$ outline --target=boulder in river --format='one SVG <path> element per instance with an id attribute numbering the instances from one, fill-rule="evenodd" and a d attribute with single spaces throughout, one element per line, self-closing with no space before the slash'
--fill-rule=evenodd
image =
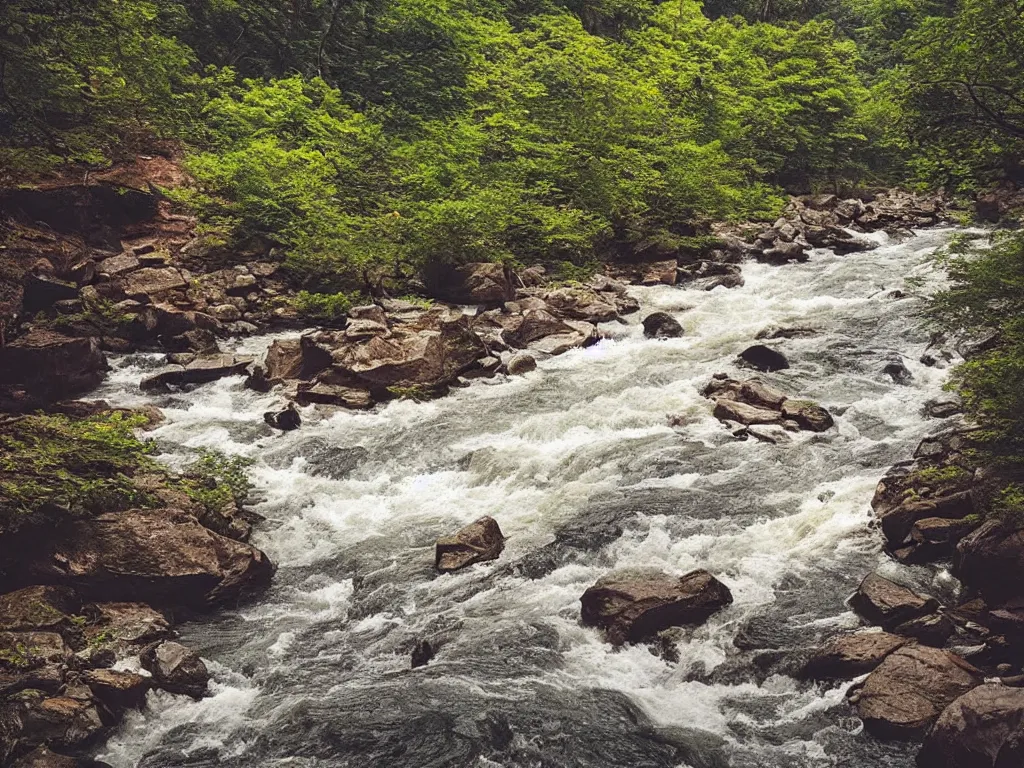
<path id="1" fill-rule="evenodd" d="M 238 356 L 230 354 L 212 356 L 197 358 L 185 366 L 171 366 L 167 369 L 145 378 L 140 383 L 140 388 L 144 391 L 165 390 L 170 386 L 182 386 L 190 384 L 205 384 L 225 377 L 246 374 L 254 359 L 248 356 Z"/>
<path id="2" fill-rule="evenodd" d="M 284 410 L 276 411 L 269 411 L 264 414 L 264 420 L 269 426 L 282 431 L 293 431 L 300 427 L 302 422 L 301 417 L 293 403 L 289 403 Z"/>
<path id="3" fill-rule="evenodd" d="M 982 676 L 980 672 L 958 656 L 943 650 L 917 645 L 908 645 L 893 652 L 869 675 L 864 684 L 853 696 L 859 715 L 868 731 L 882 738 L 916 738 L 922 736 L 927 729 L 954 700 L 981 684 Z"/>
<path id="4" fill-rule="evenodd" d="M 934 599 L 921 596 L 909 589 L 885 578 L 876 573 L 872 573 L 863 579 L 857 590 L 849 600 L 849 604 L 858 615 L 870 622 L 889 628 L 934 612 L 939 605 Z"/>
<path id="5" fill-rule="evenodd" d="M 496 560 L 504 549 L 504 537 L 497 522 L 489 516 L 485 516 L 458 531 L 454 534 L 437 540 L 435 552 L 435 566 L 438 571 L 445 573 L 456 571 L 477 563 Z"/>
<path id="6" fill-rule="evenodd" d="M 587 590 L 581 598 L 583 624 L 604 629 L 607 640 L 615 645 L 646 640 L 671 627 L 698 624 L 734 601 L 727 586 L 706 570 L 697 570 L 680 577 L 651 569 L 629 569 L 612 572 L 603 577 Z"/>
<path id="7" fill-rule="evenodd" d="M 995 682 L 975 688 L 956 699 L 941 714 L 917 757 L 917 765 L 921 768 L 1013 768 L 1024 765 L 1024 688 L 1009 687 Z"/>
<path id="8" fill-rule="evenodd" d="M 243 589 L 265 584 L 273 574 L 274 566 L 264 553 L 248 545 L 219 535 L 201 525 L 193 515 L 176 509 L 148 509 L 104 514 L 91 519 L 74 521 L 47 543 L 41 557 L 33 558 L 26 567 L 30 574 L 42 580 L 72 586 L 86 598 L 108 601 L 141 599 L 158 604 L 201 607 L 234 597 Z"/>
<path id="9" fill-rule="evenodd" d="M 523 375 L 536 369 L 538 364 L 533 356 L 526 353 L 519 353 L 510 358 L 506 366 L 507 373 L 510 375 Z"/>
<path id="10" fill-rule="evenodd" d="M 904 363 L 900 360 L 894 360 L 886 364 L 882 370 L 883 374 L 888 375 L 897 385 L 909 385 L 913 379 L 913 375 Z"/>
<path id="11" fill-rule="evenodd" d="M 835 423 L 833 418 L 827 410 L 812 402 L 800 400 L 787 399 L 782 405 L 782 415 L 784 419 L 796 422 L 803 429 L 815 432 L 825 432 L 832 428 Z"/>
<path id="12" fill-rule="evenodd" d="M 667 313 L 663 312 L 655 312 L 644 318 L 643 323 L 644 333 L 647 338 L 671 338 L 678 337 L 683 335 L 683 329 L 680 323 Z"/>
<path id="13" fill-rule="evenodd" d="M 147 647 L 140 655 L 142 666 L 153 675 L 153 683 L 161 689 L 199 699 L 205 695 L 210 677 L 207 667 L 198 654 L 177 642 L 171 641 L 162 641 Z"/>
<path id="14" fill-rule="evenodd" d="M 884 632 L 860 632 L 853 634 L 841 635 L 830 640 L 808 660 L 803 671 L 804 675 L 812 679 L 851 679 L 867 673 L 878 667 L 887 656 L 911 642 L 908 638 Z"/>
<path id="15" fill-rule="evenodd" d="M 106 669 L 93 669 L 84 672 L 81 679 L 89 688 L 98 701 L 110 712 L 115 715 L 132 708 L 139 708 L 143 705 L 151 682 L 145 677 L 131 672 Z"/>
<path id="16" fill-rule="evenodd" d="M 963 538 L 957 545 L 953 571 L 964 583 L 980 590 L 987 597 L 1007 599 L 1024 595 L 1024 527 L 1014 527 L 991 519 Z"/>
<path id="17" fill-rule="evenodd" d="M 770 347 L 763 345 L 754 345 L 743 351 L 739 356 L 740 360 L 747 365 L 763 372 L 771 372 L 790 368 L 788 359 L 780 352 Z"/>

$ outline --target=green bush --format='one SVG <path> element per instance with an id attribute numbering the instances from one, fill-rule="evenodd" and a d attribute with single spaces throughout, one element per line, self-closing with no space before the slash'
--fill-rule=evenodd
<path id="1" fill-rule="evenodd" d="M 241 508 L 249 498 L 252 488 L 247 472 L 253 460 L 239 456 L 228 456 L 220 452 L 204 449 L 199 452 L 199 457 L 187 466 L 177 484 L 194 501 L 200 504 L 207 510 L 215 512 L 223 510 L 231 505 Z"/>

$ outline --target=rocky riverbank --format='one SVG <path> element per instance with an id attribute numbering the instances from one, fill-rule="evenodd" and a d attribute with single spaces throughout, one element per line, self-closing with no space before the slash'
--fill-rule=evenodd
<path id="1" fill-rule="evenodd" d="M 280 393 L 282 410 L 268 413 L 267 422 L 281 430 L 301 427 L 297 405 L 366 410 L 393 398 L 433 398 L 475 379 L 522 375 L 545 358 L 597 342 L 601 325 L 639 311 L 627 283 L 728 289 L 744 284 L 739 263 L 751 258 L 775 264 L 804 260 L 813 247 L 849 253 L 877 247 L 869 233 L 886 229 L 892 238 L 913 237 L 910 228 L 940 224 L 949 214 L 944 202 L 891 191 L 866 200 L 842 200 L 830 195 L 794 199 L 774 225 L 717 226 L 706 247 L 609 265 L 607 272 L 570 285 L 551 280 L 542 266 L 513 271 L 499 264 L 466 264 L 423 276 L 423 296 L 415 300 L 378 296 L 328 326 L 276 341 L 262 361 L 222 351 L 225 341 L 255 333 L 304 327 L 293 301 L 297 288 L 276 251 L 229 254 L 195 233 L 195 221 L 176 213 L 149 183 L 175 183 L 173 166 L 141 158 L 134 172 L 84 185 L 7 193 L 0 202 L 10 235 L 3 255 L 4 343 L 0 350 L 0 405 L 14 421 L 38 407 L 77 420 L 103 413 L 103 406 L 67 400 L 87 393 L 105 377 L 108 355 L 151 350 L 166 353 L 166 365 L 139 382 L 145 391 L 186 389 L 227 376 L 245 375 L 248 388 Z M 84 754 L 153 688 L 201 697 L 208 677 L 201 659 L 173 641 L 174 620 L 233 601 L 268 582 L 275 569 L 263 553 L 246 543 L 250 524 L 242 509 L 195 502 L 170 477 L 128 472 L 145 504 L 118 504 L 81 514 L 72 508 L 47 509 L 43 525 L 3 534 L 6 559 L 0 607 L 4 704 L 0 710 L 0 761 L 24 766 L 73 765 L 55 753 Z M 882 734 L 918 734 L 941 714 L 946 741 L 959 738 L 956 713 L 983 705 L 959 700 L 991 665 L 985 655 L 933 656 L 935 640 L 951 625 L 943 645 L 958 631 L 952 614 L 925 599 L 898 624 L 874 608 L 900 589 L 874 580 L 861 587 L 863 614 L 899 636 L 854 635 L 807 668 L 899 676 L 908 664 L 947 669 L 953 682 L 934 695 L 912 726 L 894 726 L 883 695 L 893 679 L 866 684 L 857 702 L 865 722 Z M 696 623 L 732 601 L 727 585 L 699 570 L 680 579 L 664 574 L 610 574 L 584 596 L 584 622 L 603 628 L 612 643 L 654 640 L 675 625 Z M 755 381 L 719 377 L 706 390 L 717 415 L 736 436 L 780 443 L 790 431 L 828 432 L 834 421 L 825 409 Z M 946 554 L 986 528 L 970 533 L 971 512 L 952 517 L 952 502 L 933 485 L 915 490 L 923 506 L 910 514 L 903 502 L 879 512 L 896 556 L 908 562 Z M 438 544 L 438 568 L 452 570 L 501 556 L 501 531 L 493 520 Z M 743 354 L 743 364 L 765 372 L 788 366 L 775 342 L 801 329 L 775 329 Z M 686 333 L 677 320 L 657 313 L 643 318 L 648 337 L 671 337 Z M 1002 620 L 1012 604 L 986 604 L 981 618 L 965 619 L 971 632 Z M 988 628 L 993 643 L 1017 651 L 1017 640 Z M 1003 706 L 1007 700 L 1001 687 L 976 698 Z M 964 573 L 988 572 L 988 566 L 967 566 Z M 910 518 L 906 532 L 892 521 Z"/>

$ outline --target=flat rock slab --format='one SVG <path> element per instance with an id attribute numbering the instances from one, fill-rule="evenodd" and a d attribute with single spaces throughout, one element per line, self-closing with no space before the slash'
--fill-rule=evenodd
<path id="1" fill-rule="evenodd" d="M 830 640 L 807 663 L 804 670 L 804 675 L 812 679 L 851 679 L 867 673 L 878 667 L 887 656 L 911 642 L 908 638 L 884 632 L 861 632 L 855 634 L 843 635 Z"/>
<path id="2" fill-rule="evenodd" d="M 858 693 L 857 710 L 868 731 L 882 738 L 919 738 L 954 700 L 981 684 L 982 674 L 962 659 L 944 650 L 916 645 L 908 645 L 893 652 L 871 673 Z"/>
<path id="3" fill-rule="evenodd" d="M 581 598 L 581 617 L 585 625 L 603 628 L 609 642 L 617 645 L 645 640 L 670 627 L 698 624 L 734 601 L 727 586 L 706 570 L 696 570 L 679 578 L 656 570 L 638 569 L 615 571 L 605 576 L 588 589 Z"/>

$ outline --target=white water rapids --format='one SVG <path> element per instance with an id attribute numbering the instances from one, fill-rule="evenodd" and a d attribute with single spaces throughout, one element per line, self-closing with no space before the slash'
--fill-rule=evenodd
<path id="1" fill-rule="evenodd" d="M 930 336 L 918 318 L 920 298 L 941 280 L 929 258 L 953 230 L 930 230 L 907 242 L 844 257 L 816 250 L 808 263 L 783 267 L 745 264 L 746 286 L 736 289 L 634 288 L 643 309 L 626 324 L 608 324 L 601 344 L 545 361 L 525 378 L 478 383 L 435 402 L 398 401 L 369 413 L 303 411 L 304 426 L 295 433 L 272 433 L 261 416 L 281 399 L 244 390 L 240 376 L 156 399 L 142 394 L 136 384 L 156 356 L 124 357 L 98 395 L 117 405 L 157 404 L 168 418 L 152 435 L 172 465 L 187 460 L 190 448 L 209 447 L 251 457 L 262 523 L 252 541 L 280 565 L 273 587 L 255 600 L 181 626 L 182 637 L 206 658 L 216 678 L 203 701 L 151 692 L 146 711 L 131 715 L 99 754 L 116 768 L 188 766 L 445 768 L 454 767 L 706 768 L 910 767 L 911 748 L 877 743 L 865 736 L 843 697 L 846 686 L 797 682 L 788 658 L 857 621 L 843 602 L 866 572 L 885 563 L 867 505 L 879 478 L 943 423 L 922 416 L 922 405 L 940 394 L 946 371 L 918 364 Z M 611 568 L 640 565 L 677 573 L 706 567 L 730 586 L 736 602 L 700 627 L 678 633 L 676 664 L 639 645 L 616 650 L 579 622 L 579 597 Z M 735 356 L 767 325 L 812 327 L 820 334 L 778 342 L 793 368 L 761 378 L 793 396 L 816 400 L 835 414 L 838 428 L 822 435 L 802 433 L 779 445 L 737 440 L 712 415 L 712 404 L 698 392 L 716 371 L 751 376 L 735 367 Z M 440 577 L 433 572 L 433 541 L 486 514 L 495 517 L 508 538 L 501 560 Z M 683 323 L 685 337 L 671 340 L 645 340 L 638 321 L 654 309 L 669 311 Z M 438 654 L 427 667 L 411 670 L 409 652 L 420 637 L 430 639 Z M 938 596 L 951 588 L 948 577 L 921 567 L 909 574 Z M 909 386 L 896 385 L 881 369 L 900 355 L 914 376 Z M 247 339 L 239 348 L 259 352 L 270 338 Z"/>

